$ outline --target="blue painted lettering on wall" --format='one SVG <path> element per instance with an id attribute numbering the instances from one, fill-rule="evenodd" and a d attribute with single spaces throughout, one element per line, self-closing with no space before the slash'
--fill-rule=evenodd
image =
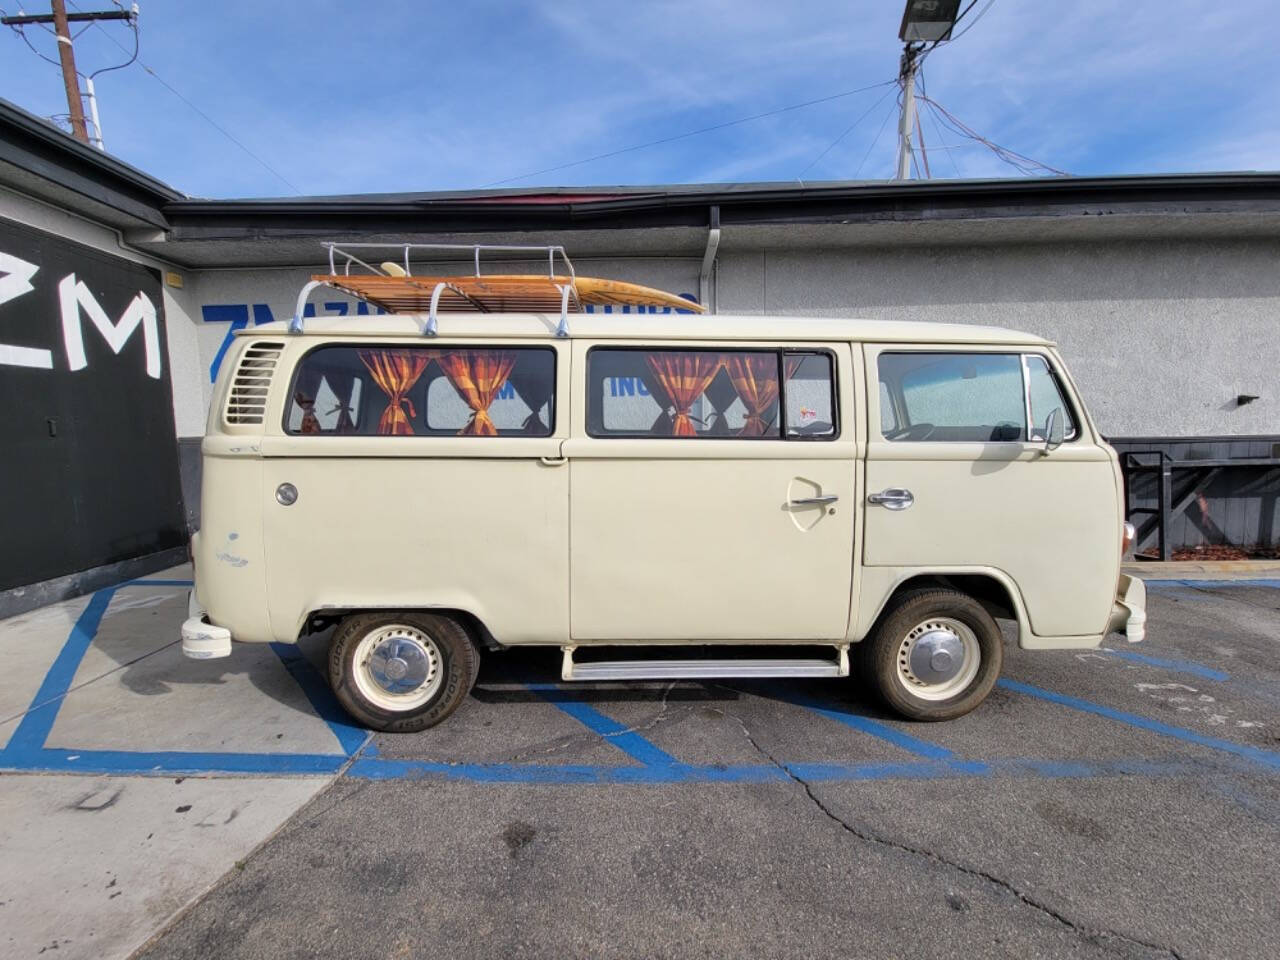
<path id="1" fill-rule="evenodd" d="M 611 397 L 623 396 L 646 396 L 650 395 L 642 379 L 633 377 L 612 377 L 608 379 Z"/>
<path id="2" fill-rule="evenodd" d="M 206 323 L 228 323 L 226 334 L 215 355 L 210 368 L 210 382 L 214 382 L 221 364 L 237 330 L 248 327 L 251 312 L 254 326 L 272 322 L 275 318 L 268 304 L 212 304 L 202 306 L 202 320 Z M 348 316 L 351 304 L 346 301 L 329 301 L 322 304 L 326 316 Z M 371 307 L 367 302 L 357 302 L 355 315 L 373 315 L 386 313 L 384 309 Z M 309 303 L 304 306 L 304 319 L 317 316 L 315 304 Z"/>
<path id="3" fill-rule="evenodd" d="M 624 314 L 634 313 L 643 314 L 692 314 L 692 310 L 652 305 L 621 305 L 616 308 L 612 305 L 602 305 L 586 304 L 583 311 L 589 314 L 596 313 L 612 314 L 616 312 Z M 680 297 L 695 304 L 699 302 L 696 296 L 688 292 L 679 294 Z"/>

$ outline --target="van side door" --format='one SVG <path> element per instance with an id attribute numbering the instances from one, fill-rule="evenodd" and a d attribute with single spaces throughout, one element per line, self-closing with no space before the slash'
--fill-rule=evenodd
<path id="1" fill-rule="evenodd" d="M 848 628 L 857 488 L 852 353 L 848 343 L 788 347 L 772 344 L 613 341 L 574 343 L 574 423 L 564 450 L 570 465 L 571 627 L 574 642 L 677 642 L 842 639 Z"/>

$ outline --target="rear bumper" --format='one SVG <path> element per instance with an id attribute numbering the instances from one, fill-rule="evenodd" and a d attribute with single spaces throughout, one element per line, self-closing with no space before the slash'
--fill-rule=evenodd
<path id="1" fill-rule="evenodd" d="M 231 634 L 229 630 L 209 623 L 204 610 L 200 606 L 194 590 L 189 595 L 188 618 L 181 626 L 182 651 L 185 656 L 195 659 L 215 659 L 229 656 L 231 652 Z"/>
<path id="2" fill-rule="evenodd" d="M 1139 578 L 1121 574 L 1117 585 L 1116 596 L 1107 632 L 1123 632 L 1130 643 L 1141 642 L 1145 636 L 1146 610 L 1146 592 L 1144 582 Z"/>

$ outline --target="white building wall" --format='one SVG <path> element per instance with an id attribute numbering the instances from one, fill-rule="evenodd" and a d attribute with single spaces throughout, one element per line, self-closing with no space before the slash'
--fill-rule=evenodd
<path id="1" fill-rule="evenodd" d="M 1006 246 L 723 252 L 718 271 L 719 312 L 836 316 L 989 324 L 1028 331 L 1057 340 L 1100 428 L 1111 437 L 1280 434 L 1280 240 L 1204 241 L 1053 243 Z M 1235 402 L 1239 393 L 1261 397 L 1243 407 Z"/>
<path id="2" fill-rule="evenodd" d="M 720 313 L 839 316 L 989 324 L 1025 330 L 1057 340 L 1100 428 L 1111 436 L 1251 435 L 1280 433 L 1280 240 L 1054 243 L 979 247 L 806 249 L 740 252 L 724 248 L 717 265 L 716 288 Z M 211 270 L 186 273 L 183 291 L 165 290 L 178 436 L 201 435 L 211 388 L 210 370 L 227 337 L 232 313 L 254 321 L 291 317 L 299 289 L 317 268 Z M 698 293 L 698 259 L 684 258 L 606 258 L 574 260 L 579 272 L 639 282 L 680 293 Z M 351 298 L 331 290 L 318 290 L 310 300 L 320 314 L 358 309 Z M 1238 394 L 1255 394 L 1261 399 L 1242 407 L 1235 402 Z M 77 221 L 75 239 L 85 235 L 85 225 Z"/>

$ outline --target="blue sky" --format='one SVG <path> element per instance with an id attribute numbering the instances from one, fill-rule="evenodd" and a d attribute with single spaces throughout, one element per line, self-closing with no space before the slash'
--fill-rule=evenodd
<path id="1" fill-rule="evenodd" d="M 233 197 L 475 188 L 638 144 L 890 80 L 897 71 L 902 0 L 642 2 L 326 2 L 151 2 L 141 4 L 141 61 L 273 167 L 283 181 L 240 149 L 137 64 L 97 78 L 108 151 L 194 196 Z M 1241 0 L 1215 4 L 1185 0 L 1083 0 L 1061 5 L 1037 0 L 997 0 L 967 35 L 931 54 L 924 69 L 929 94 L 972 128 L 1007 147 L 1075 174 L 1280 168 L 1280 103 L 1271 0 Z M 880 87 L 778 115 L 509 182 L 514 186 L 887 178 L 893 169 L 896 134 L 892 88 Z M 7 31 L 0 33 L 0 95 L 43 117 L 67 111 L 59 72 Z M 927 113 L 923 130 L 934 177 L 1019 176 L 984 148 L 939 129 Z M 77 61 L 84 72 L 121 61 L 121 52 L 96 28 L 77 41 Z M 34 46 L 55 57 L 52 37 L 28 27 Z M 68 0 L 70 9 L 105 9 L 108 0 Z M 133 39 L 122 25 L 104 27 L 129 48 Z M 44 0 L 27 0 L 28 12 L 48 8 Z M 5 13 L 17 12 L 15 0 L 0 0 Z M 1048 7 L 1061 19 L 1041 20 Z"/>

